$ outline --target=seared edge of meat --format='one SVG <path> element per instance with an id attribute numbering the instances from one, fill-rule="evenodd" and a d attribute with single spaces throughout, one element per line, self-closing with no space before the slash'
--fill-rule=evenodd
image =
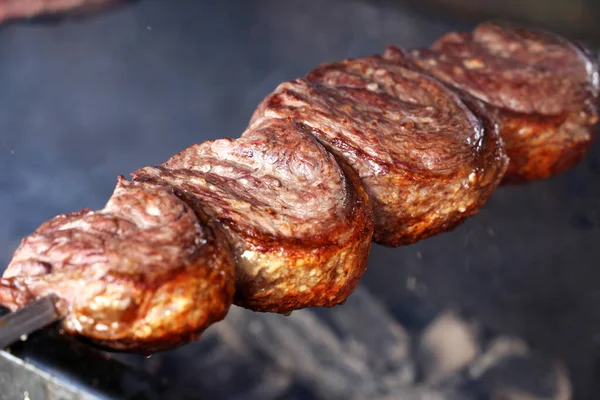
<path id="1" fill-rule="evenodd" d="M 14 310 L 40 297 L 54 295 L 58 299 L 56 306 L 63 319 L 62 328 L 66 333 L 86 338 L 107 349 L 147 352 L 171 348 L 194 339 L 209 325 L 224 318 L 233 300 L 234 261 L 229 246 L 200 210 L 193 210 L 168 188 L 148 183 L 130 182 L 121 177 L 114 192 L 104 209 L 97 211 L 86 210 L 58 216 L 46 222 L 22 241 L 0 282 L 0 303 Z"/>
<path id="2" fill-rule="evenodd" d="M 223 139 L 192 146 L 157 167 L 147 167 L 133 173 L 134 180 L 165 183 L 186 193 L 188 197 L 200 199 L 207 214 L 222 222 L 234 249 L 237 263 L 235 304 L 254 310 L 284 313 L 301 308 L 317 306 L 332 306 L 344 301 L 356 286 L 365 269 L 372 239 L 373 222 L 369 200 L 355 173 L 342 162 L 340 163 L 300 125 L 288 120 L 271 120 L 246 131 L 238 140 Z"/>

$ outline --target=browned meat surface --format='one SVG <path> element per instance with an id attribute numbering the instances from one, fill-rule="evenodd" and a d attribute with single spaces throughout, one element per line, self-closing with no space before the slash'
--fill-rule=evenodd
<path id="1" fill-rule="evenodd" d="M 505 178 L 506 184 L 546 178 L 570 169 L 584 157 L 595 135 L 595 125 L 598 120 L 598 100 L 599 84 L 598 69 L 584 51 L 564 39 L 546 33 L 486 23 L 480 25 L 471 33 L 449 33 L 442 37 L 429 49 L 413 50 L 411 55 L 416 63 L 438 78 L 463 92 L 484 102 L 487 106 L 487 113 L 498 122 L 510 162 Z"/>
<path id="2" fill-rule="evenodd" d="M 233 300 L 234 262 L 227 244 L 210 226 L 199 210 L 195 212 L 169 190 L 154 184 L 130 182 L 120 178 L 114 193 L 104 209 L 95 212 L 88 210 L 58 216 L 40 226 L 34 233 L 23 240 L 0 282 L 0 303 L 14 310 L 39 297 L 53 295 L 58 298 L 57 308 L 64 317 L 62 327 L 65 332 L 89 339 L 108 349 L 146 352 L 171 348 L 194 339 L 210 324 L 224 318 Z"/>
<path id="3" fill-rule="evenodd" d="M 267 120 L 246 131 L 239 140 L 223 139 L 192 146 L 157 167 L 147 167 L 132 174 L 135 180 L 167 183 L 200 200 L 209 215 L 223 224 L 233 245 L 237 262 L 236 293 L 235 304 L 258 311 L 286 312 L 310 306 L 332 306 L 344 301 L 356 286 L 366 267 L 372 237 L 373 223 L 368 198 L 358 179 L 351 169 L 341 166 L 331 154 L 311 136 L 305 127 L 289 120 Z"/>
<path id="4" fill-rule="evenodd" d="M 505 170 L 506 160 L 495 129 L 491 126 L 487 126 L 463 104 L 457 96 L 438 82 L 418 72 L 399 59 L 403 56 L 399 52 L 396 61 L 388 61 L 376 56 L 322 65 L 308 74 L 307 78 L 281 84 L 276 90 L 263 101 L 252 118 L 251 126 L 256 126 L 271 118 L 290 118 L 308 126 L 312 134 L 356 170 L 372 201 L 375 220 L 374 241 L 390 247 L 411 243 L 451 229 L 480 208 L 495 188 Z"/>

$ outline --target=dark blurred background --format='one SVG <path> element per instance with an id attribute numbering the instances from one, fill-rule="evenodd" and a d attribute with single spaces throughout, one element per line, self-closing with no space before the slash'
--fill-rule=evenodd
<path id="1" fill-rule="evenodd" d="M 93 16 L 12 23 L 0 28 L 0 265 L 6 265 L 21 238 L 54 215 L 87 207 L 101 208 L 115 185 L 117 176 L 146 165 L 158 163 L 191 144 L 221 137 L 236 137 L 242 132 L 256 104 L 280 82 L 300 76 L 321 62 L 378 53 L 388 44 L 410 47 L 425 46 L 448 30 L 467 30 L 483 19 L 498 18 L 544 27 L 600 47 L 600 2 L 589 0 L 478 1 L 474 0 L 362 0 L 249 1 L 145 0 Z M 558 177 L 524 186 L 499 189 L 481 212 L 455 231 L 398 250 L 374 246 L 364 283 L 407 329 L 421 329 L 442 310 L 453 307 L 474 318 L 491 331 L 522 336 L 536 349 L 566 361 L 578 400 L 600 397 L 600 145 L 596 143 L 590 155 L 574 170 Z"/>
<path id="2" fill-rule="evenodd" d="M 600 38 L 600 32 L 598 26 L 598 22 L 600 15 L 600 2 L 592 0 L 478 0 L 379 0 L 390 5 L 404 3 L 426 13 L 431 12 L 465 20 L 475 21 L 485 19 L 501 18 L 546 28 L 575 38 L 584 39 L 597 43 Z"/>

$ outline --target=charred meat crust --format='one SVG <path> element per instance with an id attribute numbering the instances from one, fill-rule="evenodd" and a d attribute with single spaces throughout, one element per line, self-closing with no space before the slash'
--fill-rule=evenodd
<path id="1" fill-rule="evenodd" d="M 485 123 L 473 113 L 453 92 L 438 81 L 414 68 L 399 51 L 394 61 L 375 56 L 322 65 L 309 73 L 306 79 L 282 84 L 259 105 L 251 120 L 250 127 L 270 118 L 289 118 L 309 126 L 312 134 L 339 158 L 343 158 L 358 174 L 371 199 L 375 220 L 374 241 L 387 246 L 405 245 L 451 229 L 478 210 L 488 198 L 506 168 L 506 158 L 493 125 Z"/>
<path id="2" fill-rule="evenodd" d="M 343 302 L 355 287 L 365 270 L 372 239 L 373 223 L 369 199 L 355 173 L 323 148 L 302 125 L 286 120 L 271 120 L 247 131 L 236 141 L 224 139 L 190 147 L 160 166 L 141 169 L 132 174 L 134 180 L 158 182 L 174 186 L 191 197 L 201 199 L 207 213 L 221 223 L 232 244 L 237 263 L 235 304 L 252 310 L 285 313 L 301 308 L 319 306 L 332 306 Z"/>
<path id="3" fill-rule="evenodd" d="M 170 349 L 196 338 L 209 325 L 224 318 L 233 300 L 234 261 L 227 243 L 220 233 L 216 232 L 201 210 L 193 210 L 166 188 L 151 184 L 130 182 L 120 178 L 115 192 L 104 209 L 97 212 L 87 210 L 58 216 L 43 224 L 21 243 L 5 273 L 0 285 L 0 303 L 14 310 L 39 297 L 54 295 L 58 298 L 57 309 L 63 315 L 62 330 L 67 334 L 79 336 L 109 350 L 146 352 Z"/>
<path id="4" fill-rule="evenodd" d="M 411 59 L 422 68 L 453 87 L 461 96 L 467 94 L 482 101 L 485 105 L 486 113 L 498 123 L 510 163 L 503 184 L 510 184 L 543 179 L 568 171 L 582 160 L 595 138 L 595 125 L 598 120 L 598 96 L 599 88 L 598 67 L 592 60 L 586 50 L 564 39 L 549 33 L 527 29 L 485 23 L 480 25 L 471 33 L 448 33 L 441 38 L 429 49 L 412 50 Z"/>

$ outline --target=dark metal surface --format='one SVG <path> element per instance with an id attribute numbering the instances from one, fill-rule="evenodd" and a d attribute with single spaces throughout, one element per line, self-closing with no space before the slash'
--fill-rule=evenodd
<path id="1" fill-rule="evenodd" d="M 51 398 L 63 400 L 81 400 L 90 398 L 89 396 L 64 382 L 47 375 L 42 371 L 27 363 L 24 360 L 3 351 L 0 355 L 0 387 L 2 387 L 2 392 L 3 398 L 12 399 Z"/>
<path id="2" fill-rule="evenodd" d="M 399 6 L 356 1 L 247 1 L 147 0 L 91 18 L 40 24 L 13 24 L 0 29 L 0 265 L 5 265 L 21 238 L 53 215 L 86 207 L 101 208 L 116 184 L 116 176 L 149 164 L 159 163 L 192 143 L 222 137 L 236 137 L 242 132 L 256 104 L 281 81 L 302 75 L 309 69 L 324 61 L 376 53 L 391 43 L 403 46 L 424 46 L 449 29 L 467 29 L 472 25 L 413 13 Z M 461 309 L 494 331 L 522 335 L 536 349 L 565 360 L 571 373 L 577 399 L 593 398 L 599 389 L 600 275 L 600 144 L 596 143 L 590 156 L 574 171 L 553 179 L 521 187 L 499 189 L 483 210 L 455 231 L 402 249 L 385 249 L 375 245 L 364 282 L 402 324 L 414 330 L 422 326 L 448 305 Z M 234 352 L 214 362 L 212 370 L 196 371 L 190 355 L 201 357 L 212 344 L 203 341 L 159 357 L 131 361 L 157 377 L 180 379 L 168 382 L 178 388 L 191 387 L 200 373 L 210 376 L 220 367 L 227 374 L 227 366 L 239 361 Z M 248 376 L 242 376 L 242 368 L 234 369 L 234 375 L 213 380 L 241 386 L 245 379 L 255 379 L 251 360 L 260 361 L 260 353 L 244 360 Z M 307 398 L 313 389 L 301 379 L 294 383 L 298 398 Z M 49 345 L 31 342 L 22 345 L 33 359 Z M 70 369 L 77 370 L 79 361 L 70 360 Z M 205 389 L 195 388 L 197 396 Z"/>
<path id="3" fill-rule="evenodd" d="M 0 317 L 0 348 L 4 348 L 12 344 L 17 341 L 22 337 L 32 333 L 49 325 L 59 320 L 60 317 L 54 306 L 54 300 L 50 297 L 43 297 L 12 313 Z"/>
<path id="4" fill-rule="evenodd" d="M 113 360 L 113 356 L 99 352 L 85 345 L 63 337 L 52 330 L 32 334 L 25 341 L 12 345 L 8 352 L 0 351 L 0 386 L 2 390 L 0 398 L 8 400 L 16 399 L 47 400 L 73 400 L 94 399 L 101 400 L 124 399 L 155 400 L 170 399 L 205 399 L 200 394 L 192 395 L 178 391 L 159 378 L 153 377 L 121 362 Z"/>

